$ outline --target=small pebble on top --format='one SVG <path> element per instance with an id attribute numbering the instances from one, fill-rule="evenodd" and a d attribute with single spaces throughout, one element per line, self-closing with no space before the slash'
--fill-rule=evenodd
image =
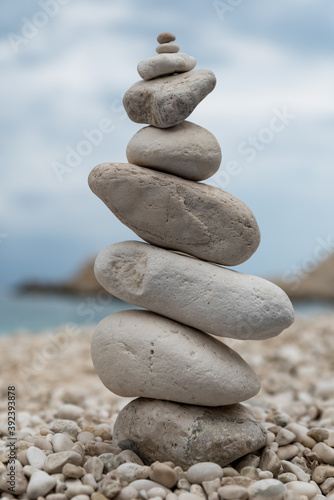
<path id="1" fill-rule="evenodd" d="M 158 43 L 162 44 L 165 43 L 172 42 L 176 39 L 175 35 L 169 32 L 164 32 L 160 34 L 159 34 L 157 38 Z"/>

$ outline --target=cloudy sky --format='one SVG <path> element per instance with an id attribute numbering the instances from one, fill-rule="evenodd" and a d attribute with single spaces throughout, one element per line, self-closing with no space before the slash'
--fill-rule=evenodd
<path id="1" fill-rule="evenodd" d="M 61 279 L 74 271 L 88 258 L 110 243 L 134 238 L 134 234 L 122 225 L 90 191 L 87 185 L 87 175 L 96 164 L 106 161 L 126 162 L 125 149 L 129 140 L 140 127 L 127 118 L 121 104 L 122 95 L 139 77 L 135 69 L 139 61 L 155 54 L 156 36 L 166 30 L 174 32 L 182 51 L 197 58 L 197 68 L 212 69 L 217 77 L 217 87 L 196 109 L 189 119 L 214 133 L 223 149 L 223 161 L 219 172 L 207 182 L 226 189 L 246 202 L 254 212 L 262 232 L 262 241 L 258 252 L 238 270 L 269 277 L 285 275 L 295 269 L 307 269 L 306 263 L 319 258 L 316 249 L 322 245 L 322 257 L 334 250 L 334 146 L 334 0 L 228 0 L 224 1 L 190 0 L 159 2 L 152 0 L 14 0 L 0 0 L 0 95 L 1 207 L 0 243 L 1 285 L 6 286 L 28 279 Z M 87 148 L 87 135 L 108 120 L 109 130 Z"/>

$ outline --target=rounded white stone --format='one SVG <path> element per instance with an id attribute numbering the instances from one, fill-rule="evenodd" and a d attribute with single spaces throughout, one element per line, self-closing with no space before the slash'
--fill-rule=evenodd
<path id="1" fill-rule="evenodd" d="M 94 168 L 89 176 L 89 185 L 92 190 L 122 222 L 135 232 L 138 236 L 152 244 L 190 254 L 201 259 L 225 265 L 238 265 L 247 260 L 256 250 L 260 242 L 260 232 L 254 215 L 247 205 L 231 194 L 216 187 L 183 179 L 166 173 L 131 164 L 113 163 L 103 163 Z"/>
<path id="2" fill-rule="evenodd" d="M 186 473 L 186 476 L 190 483 L 194 484 L 195 483 L 200 484 L 204 481 L 209 481 L 213 480 L 217 478 L 223 478 L 223 471 L 220 465 L 210 462 L 202 462 L 191 466 Z"/>
<path id="3" fill-rule="evenodd" d="M 44 452 L 40 449 L 34 446 L 31 446 L 27 451 L 27 458 L 30 465 L 39 469 L 43 469 L 45 461 L 46 461 L 46 456 Z"/>
<path id="4" fill-rule="evenodd" d="M 269 498 L 272 500 L 283 500 L 284 496 L 285 489 L 285 485 L 279 481 L 275 479 L 265 479 L 256 482 L 250 485 L 248 489 L 249 496 L 253 500 L 260 500 Z"/>
<path id="5" fill-rule="evenodd" d="M 220 147 L 214 135 L 204 128 L 197 125 L 191 122 L 185 121 L 180 124 L 166 129 L 161 129 L 151 126 L 143 128 L 136 133 L 128 143 L 126 151 L 128 162 L 140 166 L 148 167 L 182 177 L 186 179 L 198 181 L 207 179 L 217 171 L 220 165 L 222 156 Z"/>
<path id="6" fill-rule="evenodd" d="M 330 447 L 324 443 L 318 443 L 313 447 L 312 451 L 316 453 L 321 459 L 324 463 L 331 465 L 334 465 L 334 449 Z"/>
<path id="7" fill-rule="evenodd" d="M 305 483 L 300 481 L 295 481 L 287 483 L 286 483 L 285 487 L 287 488 L 285 489 L 291 490 L 299 494 L 300 495 L 304 495 L 311 499 L 318 493 L 317 487 L 314 485 L 309 483 Z"/>
<path id="8" fill-rule="evenodd" d="M 166 54 L 174 53 L 178 53 L 180 49 L 179 45 L 176 43 L 162 43 L 164 44 L 159 44 L 156 48 L 156 52 L 159 54 L 163 54 L 168 53 Z"/>
<path id="9" fill-rule="evenodd" d="M 142 307 L 187 325 L 217 336 L 245 339 L 265 339 L 277 335 L 293 322 L 293 308 L 287 295 L 278 287 L 272 283 L 261 278 L 237 272 L 140 242 L 131 241 L 112 244 L 101 251 L 95 262 L 95 274 L 100 284 L 113 295 L 136 306 Z"/>
<path id="10" fill-rule="evenodd" d="M 139 491 L 143 490 L 147 492 L 151 489 L 156 487 L 164 489 L 166 493 L 166 494 L 171 493 L 171 490 L 167 488 L 156 482 L 152 481 L 148 479 L 139 479 L 141 480 L 136 480 L 132 482 L 131 481 L 131 486 L 137 490 L 138 491 Z"/>
<path id="11" fill-rule="evenodd" d="M 139 63 L 137 67 L 138 74 L 146 81 L 159 77 L 176 73 L 185 73 L 195 68 L 197 62 L 195 58 L 181 52 L 182 53 L 163 53 L 144 60 Z"/>
<path id="12" fill-rule="evenodd" d="M 74 444 L 70 438 L 70 437 L 64 434 L 60 433 L 56 433 L 53 437 L 52 442 L 54 452 L 56 452 L 71 451 L 74 445 Z"/>
<path id="13" fill-rule="evenodd" d="M 76 420 L 82 416 L 84 410 L 80 406 L 72 404 L 62 404 L 58 409 L 55 416 L 59 419 Z"/>
<path id="14" fill-rule="evenodd" d="M 28 498 L 33 500 L 39 497 L 43 497 L 53 489 L 56 484 L 56 479 L 43 471 L 38 471 L 33 474 L 30 479 L 28 484 L 27 491 Z"/>
<path id="15" fill-rule="evenodd" d="M 248 399 L 256 394 L 260 388 L 260 383 L 256 375 L 242 358 L 234 351 L 216 339 L 195 329 L 190 328 L 148 311 L 129 310 L 113 314 L 102 320 L 95 329 L 92 341 L 92 359 L 97 373 L 106 387 L 114 393 L 126 397 L 138 396 L 161 399 L 197 405 L 219 406 L 233 404 Z"/>

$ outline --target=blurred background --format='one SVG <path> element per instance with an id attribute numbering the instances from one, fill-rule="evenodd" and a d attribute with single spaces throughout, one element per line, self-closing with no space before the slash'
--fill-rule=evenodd
<path id="1" fill-rule="evenodd" d="M 141 126 L 128 120 L 121 103 L 123 94 L 139 77 L 136 70 L 138 62 L 155 54 L 156 38 L 161 31 L 173 31 L 182 51 L 197 58 L 197 68 L 213 70 L 217 78 L 216 88 L 196 109 L 188 119 L 212 131 L 222 147 L 223 159 L 220 169 L 207 183 L 226 189 L 249 205 L 256 217 L 262 233 L 262 242 L 256 254 L 237 270 L 275 280 L 288 292 L 301 312 L 311 312 L 318 308 L 333 308 L 334 292 L 334 199 L 333 195 L 334 177 L 334 4 L 332 0 L 269 0 L 181 1 L 45 0 L 16 1 L 0 0 L 0 99 L 1 203 L 0 248 L 1 281 L 0 330 L 4 334 L 18 329 L 39 330 L 72 321 L 80 324 L 97 321 L 109 312 L 126 306 L 116 299 L 108 300 L 92 281 L 92 260 L 99 250 L 114 242 L 138 238 L 118 220 L 88 188 L 87 177 L 93 166 L 105 161 L 126 162 L 126 144 Z M 106 118 L 110 131 L 94 142 L 92 133 Z"/>

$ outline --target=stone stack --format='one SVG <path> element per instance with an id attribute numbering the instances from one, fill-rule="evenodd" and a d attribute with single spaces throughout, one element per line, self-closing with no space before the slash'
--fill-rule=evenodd
<path id="1" fill-rule="evenodd" d="M 257 394 L 261 385 L 254 372 L 238 354 L 214 336 L 258 340 L 274 337 L 293 323 L 293 308 L 286 294 L 275 285 L 260 278 L 235 272 L 219 265 L 234 266 L 247 260 L 256 250 L 260 241 L 260 232 L 254 215 L 242 201 L 225 191 L 199 182 L 213 175 L 220 166 L 221 150 L 215 137 L 207 130 L 186 120 L 193 110 L 215 88 L 216 78 L 210 70 L 194 70 L 196 63 L 194 58 L 180 52 L 173 34 L 165 33 L 158 36 L 158 55 L 138 63 L 138 71 L 143 80 L 136 83 L 126 92 L 123 102 L 129 117 L 137 123 L 150 124 L 137 132 L 127 146 L 128 164 L 104 163 L 94 168 L 89 177 L 90 188 L 119 219 L 147 243 L 135 241 L 116 243 L 103 250 L 96 260 L 95 271 L 98 281 L 111 294 L 134 305 L 147 309 L 118 312 L 107 317 L 96 328 L 92 342 L 92 358 L 96 371 L 107 388 L 120 396 L 135 397 L 120 413 L 115 425 L 113 441 L 122 448 L 134 450 L 146 463 L 171 460 L 185 468 L 199 461 L 211 461 L 224 465 L 265 445 L 266 431 L 255 421 L 246 407 L 239 404 Z"/>

